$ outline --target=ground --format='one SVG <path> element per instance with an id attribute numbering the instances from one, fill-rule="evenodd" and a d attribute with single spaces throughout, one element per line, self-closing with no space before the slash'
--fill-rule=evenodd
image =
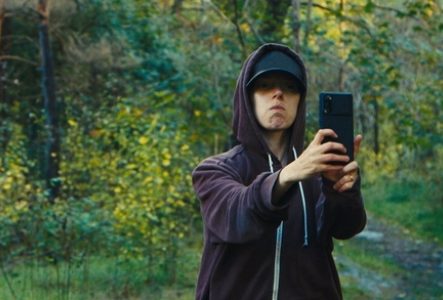
<path id="1" fill-rule="evenodd" d="M 350 290 L 351 299 L 421 299 L 425 300 L 438 299 L 443 299 L 443 247 L 439 243 L 426 241 L 412 237 L 409 232 L 369 216 L 367 226 L 363 232 L 349 242 L 338 242 L 336 259 L 345 290 Z M 352 251 L 353 255 L 347 255 L 347 250 Z M 354 259 L 359 256 L 364 259 Z"/>

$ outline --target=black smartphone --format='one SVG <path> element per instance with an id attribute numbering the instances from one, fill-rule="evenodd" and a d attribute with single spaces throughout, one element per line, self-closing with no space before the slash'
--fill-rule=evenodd
<path id="1" fill-rule="evenodd" d="M 343 144 L 347 150 L 346 154 L 350 157 L 350 161 L 354 160 L 354 143 L 353 120 L 353 98 L 351 93 L 333 92 L 321 92 L 319 96 L 319 125 L 321 129 L 328 128 L 333 130 L 339 136 L 336 138 L 329 138 L 322 142 L 326 142 L 332 140 Z"/>

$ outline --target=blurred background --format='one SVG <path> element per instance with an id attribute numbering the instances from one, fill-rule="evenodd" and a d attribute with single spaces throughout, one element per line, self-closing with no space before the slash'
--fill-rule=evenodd
<path id="1" fill-rule="evenodd" d="M 230 145 L 231 100 L 241 64 L 250 52 L 264 42 L 285 43 L 299 52 L 307 65 L 309 80 L 307 142 L 318 129 L 317 104 L 319 91 L 349 91 L 354 95 L 355 131 L 364 135 L 364 141 L 358 160 L 362 170 L 364 195 L 369 217 L 367 230 L 350 241 L 336 241 L 334 251 L 346 299 L 443 299 L 443 224 L 442 171 L 443 31 L 442 2 L 435 0 L 305 0 L 52 0 L 0 0 L 0 299 L 193 299 L 202 243 L 202 227 L 198 201 L 192 191 L 191 170 L 205 157 L 227 150 Z"/>

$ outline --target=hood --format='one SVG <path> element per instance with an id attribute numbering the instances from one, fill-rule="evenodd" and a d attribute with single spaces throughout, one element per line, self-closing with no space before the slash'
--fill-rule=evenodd
<path id="1" fill-rule="evenodd" d="M 261 46 L 250 55 L 245 62 L 238 78 L 234 98 L 233 132 L 238 142 L 247 148 L 264 154 L 271 153 L 267 145 L 263 136 L 263 132 L 255 117 L 251 99 L 246 86 L 252 75 L 254 65 L 259 61 L 262 56 L 270 51 L 278 50 L 294 58 L 299 65 L 302 71 L 302 79 L 303 83 L 306 88 L 304 92 L 302 92 L 295 121 L 291 128 L 288 129 L 290 139 L 288 151 L 292 151 L 293 146 L 299 155 L 303 150 L 304 134 L 305 130 L 306 108 L 306 99 L 307 82 L 306 69 L 299 55 L 285 45 L 269 43 Z"/>

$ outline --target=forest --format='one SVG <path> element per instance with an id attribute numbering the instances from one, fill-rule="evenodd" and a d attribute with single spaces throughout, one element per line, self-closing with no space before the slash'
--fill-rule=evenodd
<path id="1" fill-rule="evenodd" d="M 200 207 L 192 187 L 191 172 L 203 158 L 228 150 L 232 144 L 231 122 L 233 93 L 242 63 L 252 51 L 265 42 L 284 43 L 300 53 L 308 69 L 307 122 L 306 145 L 318 129 L 318 94 L 322 91 L 347 91 L 354 96 L 354 132 L 363 134 L 363 144 L 357 160 L 361 168 L 363 191 L 368 217 L 368 233 L 379 234 L 373 239 L 362 237 L 336 243 L 335 256 L 346 299 L 442 299 L 443 291 L 443 132 L 443 3 L 439 0 L 120 0 L 0 0 L 0 299 L 193 299 L 203 241 Z"/>

